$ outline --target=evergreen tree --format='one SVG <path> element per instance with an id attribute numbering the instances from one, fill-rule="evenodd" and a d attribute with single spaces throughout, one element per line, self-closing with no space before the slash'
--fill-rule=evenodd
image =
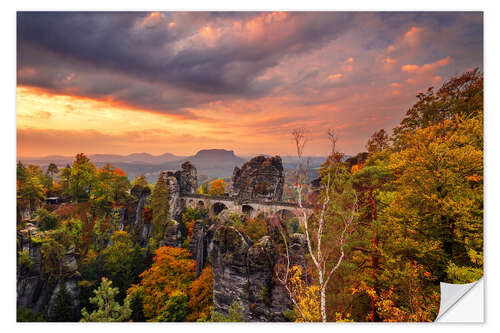
<path id="1" fill-rule="evenodd" d="M 151 198 L 151 203 L 153 214 L 152 223 L 153 221 L 153 237 L 156 241 L 160 241 L 163 237 L 164 231 L 167 224 L 170 216 L 169 209 L 168 193 L 168 189 L 166 185 L 165 177 L 163 173 L 161 173 L 155 185 Z"/>
<path id="2" fill-rule="evenodd" d="M 56 296 L 55 304 L 51 316 L 51 321 L 58 322 L 69 322 L 73 321 L 72 308 L 72 303 L 71 296 L 68 292 L 64 281 L 60 286 L 60 288 Z"/>
<path id="3" fill-rule="evenodd" d="M 119 292 L 118 288 L 112 288 L 112 281 L 102 278 L 102 281 L 98 289 L 94 290 L 95 296 L 89 299 L 90 303 L 97 305 L 98 309 L 89 314 L 86 308 L 82 308 L 82 317 L 81 322 L 120 322 L 127 321 L 130 317 L 131 313 L 130 304 L 130 300 L 126 298 L 123 305 L 120 305 L 115 299 L 115 297 Z"/>
<path id="4" fill-rule="evenodd" d="M 47 172 L 50 176 L 52 181 L 53 181 L 54 174 L 56 174 L 60 171 L 59 170 L 56 164 L 52 163 L 51 163 L 48 165 Z"/>

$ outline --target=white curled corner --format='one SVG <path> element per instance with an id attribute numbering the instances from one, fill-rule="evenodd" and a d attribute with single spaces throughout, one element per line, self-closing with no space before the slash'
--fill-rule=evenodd
<path id="1" fill-rule="evenodd" d="M 441 295 L 439 313 L 435 320 L 437 322 L 484 322 L 484 287 L 483 278 L 482 278 L 475 282 L 467 284 L 451 284 L 442 282 L 440 283 Z"/>

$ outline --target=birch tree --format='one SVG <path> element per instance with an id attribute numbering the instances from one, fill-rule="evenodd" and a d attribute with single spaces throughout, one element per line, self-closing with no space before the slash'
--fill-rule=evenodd
<path id="1" fill-rule="evenodd" d="M 342 155 L 336 151 L 337 136 L 332 128 L 327 134 L 331 149 L 330 155 L 320 169 L 319 173 L 320 179 L 320 194 L 314 197 L 313 202 L 305 202 L 303 193 L 307 186 L 307 174 L 309 166 L 308 162 L 304 163 L 303 152 L 308 139 L 307 131 L 303 128 L 293 129 L 291 134 L 296 147 L 298 162 L 295 170 L 298 212 L 300 217 L 300 223 L 304 227 L 308 253 L 311 259 L 315 277 L 318 283 L 321 319 L 323 323 L 327 321 L 326 296 L 327 287 L 333 275 L 341 265 L 345 258 L 345 248 L 349 235 L 354 231 L 357 212 L 357 195 L 352 186 L 350 174 L 342 162 Z M 285 232 L 282 227 L 278 228 L 284 240 L 286 254 L 283 274 L 277 274 L 280 282 L 285 286 L 295 307 L 303 318 L 307 317 L 290 285 L 289 276 L 290 265 L 289 250 Z"/>

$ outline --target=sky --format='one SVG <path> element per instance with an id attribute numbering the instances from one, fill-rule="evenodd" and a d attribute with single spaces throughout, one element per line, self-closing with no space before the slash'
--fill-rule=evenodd
<path id="1" fill-rule="evenodd" d="M 476 67 L 483 71 L 483 14 L 478 12 L 141 12 L 17 12 L 17 153 L 19 157 L 105 153 L 124 154 L 143 152 L 154 154 L 171 153 L 186 156 L 203 149 L 222 148 L 243 156 L 260 154 L 295 155 L 290 131 L 300 126 L 307 129 L 310 137 L 304 151 L 306 155 L 323 156 L 329 153 L 326 131 L 334 127 L 338 136 L 337 149 L 351 155 L 364 151 L 366 142 L 373 133 L 382 128 L 390 133 L 416 101 L 416 94 L 432 86 L 438 88 L 449 78 Z"/>

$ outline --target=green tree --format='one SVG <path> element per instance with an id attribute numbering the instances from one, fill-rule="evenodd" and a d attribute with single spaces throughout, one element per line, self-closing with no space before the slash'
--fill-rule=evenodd
<path id="1" fill-rule="evenodd" d="M 112 281 L 102 277 L 101 283 L 98 289 L 94 290 L 95 296 L 89 299 L 90 303 L 97 306 L 98 309 L 89 314 L 86 308 L 82 308 L 82 317 L 81 322 L 121 322 L 126 321 L 130 318 L 131 312 L 129 299 L 126 298 L 123 305 L 120 305 L 115 299 L 115 297 L 119 292 L 118 288 L 112 288 Z"/>
<path id="2" fill-rule="evenodd" d="M 147 179 L 144 174 L 141 174 L 141 175 L 134 179 L 132 183 L 132 187 L 138 185 L 143 186 L 141 187 L 146 187 L 148 186 L 148 182 Z"/>
<path id="3" fill-rule="evenodd" d="M 50 176 L 52 181 L 53 181 L 54 174 L 56 174 L 60 171 L 59 170 L 56 164 L 52 163 L 51 163 L 48 165 L 47 172 Z"/>
<path id="4" fill-rule="evenodd" d="M 153 213 L 152 223 L 153 225 L 153 238 L 158 242 L 163 238 L 165 229 L 168 223 L 170 216 L 169 208 L 169 203 L 168 196 L 169 198 L 168 190 L 165 179 L 164 173 L 160 173 L 160 175 L 155 185 L 153 192 L 151 196 L 151 205 Z"/>
<path id="5" fill-rule="evenodd" d="M 24 176 L 24 181 L 18 182 L 18 204 L 22 208 L 27 208 L 31 213 L 45 198 L 45 191 L 43 186 L 40 182 L 39 178 L 34 174 L 29 171 L 28 170 Z"/>
<path id="6" fill-rule="evenodd" d="M 242 322 L 244 321 L 241 314 L 242 309 L 240 305 L 235 301 L 230 307 L 228 311 L 228 315 L 226 315 L 216 312 L 212 309 L 212 311 L 210 321 L 213 322 Z"/>
<path id="7" fill-rule="evenodd" d="M 40 230 L 44 231 L 48 230 L 52 230 L 56 228 L 57 226 L 58 221 L 57 217 L 54 213 L 50 212 L 45 209 L 41 207 L 36 211 L 36 215 L 38 219 L 40 227 Z"/>
<path id="8" fill-rule="evenodd" d="M 156 317 L 156 320 L 160 322 L 181 322 L 185 320 L 189 312 L 188 303 L 188 296 L 183 292 L 178 290 L 174 290 L 170 295 L 165 305 L 164 311 L 161 312 L 159 316 Z"/>
<path id="9" fill-rule="evenodd" d="M 56 296 L 54 307 L 51 314 L 51 321 L 58 322 L 69 322 L 73 321 L 72 307 L 73 307 L 71 296 L 67 290 L 65 282 L 63 282 L 60 286 L 59 290 Z"/>
<path id="10" fill-rule="evenodd" d="M 71 167 L 69 164 L 64 167 L 66 168 L 60 169 L 58 176 L 62 189 L 62 193 L 65 195 L 69 195 L 70 191 L 71 168 Z"/>
<path id="11" fill-rule="evenodd" d="M 116 285 L 120 292 L 119 295 L 121 300 L 125 297 L 126 291 L 132 283 L 136 282 L 139 273 L 143 271 L 145 267 L 142 264 L 143 258 L 141 249 L 138 245 L 134 243 L 131 235 L 124 231 L 117 231 L 111 238 L 111 242 L 102 253 L 105 273 Z"/>
<path id="12" fill-rule="evenodd" d="M 84 201 L 89 199 L 92 188 L 95 181 L 95 167 L 86 156 L 82 153 L 76 155 L 75 161 L 73 163 L 71 170 L 69 189 L 70 194 L 74 201 L 78 202 L 84 200 Z"/>

